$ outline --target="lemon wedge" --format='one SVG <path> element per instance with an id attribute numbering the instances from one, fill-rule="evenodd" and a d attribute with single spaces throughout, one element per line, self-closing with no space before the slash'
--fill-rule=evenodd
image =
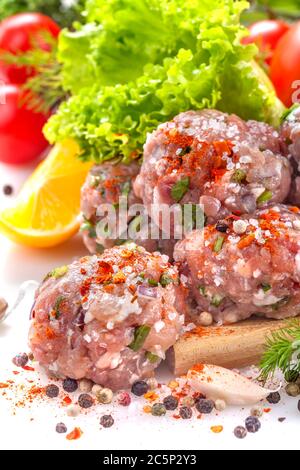
<path id="1" fill-rule="evenodd" d="M 79 227 L 80 197 L 80 190 L 93 163 L 82 163 L 78 157 L 79 148 L 76 142 L 72 140 L 64 140 L 53 147 L 46 158 L 37 168 L 25 183 L 13 205 L 0 213 L 0 231 L 14 242 L 32 247 L 41 248 L 53 247 L 64 242 L 76 233 Z"/>

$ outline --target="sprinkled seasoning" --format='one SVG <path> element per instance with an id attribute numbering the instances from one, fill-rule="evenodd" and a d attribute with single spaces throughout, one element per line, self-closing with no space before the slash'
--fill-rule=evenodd
<path id="1" fill-rule="evenodd" d="M 149 388 L 148 384 L 144 381 L 137 381 L 132 385 L 132 389 L 131 390 L 133 394 L 137 396 L 141 396 L 145 394 L 149 389 Z"/>
<path id="2" fill-rule="evenodd" d="M 213 426 L 210 428 L 213 433 L 218 434 L 222 432 L 224 428 L 222 427 L 224 426 L 218 425 L 217 426 Z"/>
<path id="3" fill-rule="evenodd" d="M 245 171 L 238 169 L 236 170 L 235 170 L 232 176 L 231 180 L 236 183 L 240 184 L 246 180 L 246 177 L 247 175 Z"/>
<path id="4" fill-rule="evenodd" d="M 150 332 L 151 328 L 150 326 L 144 325 L 135 329 L 134 338 L 132 342 L 128 347 L 134 351 L 136 352 L 140 350 L 142 347 L 146 339 Z"/>
<path id="5" fill-rule="evenodd" d="M 247 435 L 247 431 L 243 426 L 239 426 L 234 429 L 234 433 L 235 437 L 237 437 L 239 439 L 244 439 Z"/>
<path id="6" fill-rule="evenodd" d="M 56 428 L 56 432 L 60 434 L 65 433 L 67 432 L 67 428 L 65 424 L 61 422 L 57 424 L 55 430 Z"/>
<path id="7" fill-rule="evenodd" d="M 214 407 L 214 403 L 212 400 L 204 399 L 201 398 L 196 400 L 196 408 L 199 413 L 204 414 L 209 414 L 213 411 Z"/>
<path id="8" fill-rule="evenodd" d="M 79 427 L 75 427 L 74 430 L 69 433 L 66 437 L 67 440 L 76 440 L 80 438 L 83 433 L 81 429 Z"/>
<path id="9" fill-rule="evenodd" d="M 287 394 L 292 397 L 297 397 L 300 393 L 300 387 L 295 383 L 291 383 L 287 385 L 285 389 Z"/>
<path id="10" fill-rule="evenodd" d="M 113 426 L 114 422 L 114 420 L 112 416 L 110 415 L 103 415 L 100 419 L 100 425 L 104 427 L 105 428 L 109 428 Z"/>
<path id="11" fill-rule="evenodd" d="M 263 409 L 261 407 L 257 406 L 256 406 L 252 408 L 250 413 L 252 417 L 253 416 L 258 418 L 263 416 Z"/>
<path id="12" fill-rule="evenodd" d="M 104 404 L 108 404 L 112 402 L 113 397 L 113 393 L 111 389 L 107 388 L 103 388 L 97 392 L 96 393 L 96 397 L 98 402 Z"/>
<path id="13" fill-rule="evenodd" d="M 7 184 L 8 185 L 4 185 L 3 187 L 3 191 L 4 195 L 9 196 L 11 196 L 13 193 L 13 188 L 12 186 Z"/>
<path id="14" fill-rule="evenodd" d="M 192 397 L 188 396 L 187 396 L 183 398 L 181 402 L 182 406 L 191 407 L 193 407 L 195 405 L 195 401 Z"/>
<path id="15" fill-rule="evenodd" d="M 193 411 L 192 413 L 192 408 L 188 406 L 181 406 L 179 409 L 179 414 L 182 419 L 189 419 L 192 417 Z"/>
<path id="16" fill-rule="evenodd" d="M 131 398 L 128 392 L 124 391 L 123 391 L 118 394 L 117 399 L 118 404 L 122 406 L 129 406 L 131 402 Z"/>
<path id="17" fill-rule="evenodd" d="M 91 392 L 93 386 L 93 382 L 91 380 L 85 379 L 81 379 L 79 382 L 79 390 L 84 393 L 87 393 Z"/>
<path id="18" fill-rule="evenodd" d="M 152 406 L 151 413 L 154 416 L 164 416 L 166 413 L 166 409 L 164 405 L 165 404 L 160 403 L 156 403 Z"/>
<path id="19" fill-rule="evenodd" d="M 173 186 L 171 190 L 171 195 L 174 201 L 176 202 L 180 202 L 189 189 L 190 182 L 190 178 L 188 177 L 184 177 L 184 178 L 176 182 Z"/>
<path id="20" fill-rule="evenodd" d="M 29 359 L 27 354 L 25 353 L 21 353 L 17 355 L 12 359 L 13 364 L 17 366 L 18 367 L 23 367 L 27 364 Z"/>
<path id="21" fill-rule="evenodd" d="M 225 401 L 220 399 L 217 399 L 215 402 L 215 409 L 218 411 L 223 411 L 226 409 L 226 405 L 227 406 Z"/>
<path id="22" fill-rule="evenodd" d="M 175 397 L 171 395 L 168 396 L 163 399 L 163 403 L 166 409 L 169 410 L 175 410 L 178 406 L 178 399 Z"/>
<path id="23" fill-rule="evenodd" d="M 273 193 L 271 191 L 266 189 L 257 199 L 257 204 L 263 204 L 271 200 L 273 196 Z"/>
<path id="24" fill-rule="evenodd" d="M 254 433 L 258 432 L 261 427 L 261 424 L 258 418 L 253 416 L 249 416 L 245 421 L 245 426 L 248 432 L 253 433 Z"/>
<path id="25" fill-rule="evenodd" d="M 59 393 L 59 387 L 54 384 L 51 384 L 46 387 L 45 392 L 46 396 L 48 396 L 50 398 L 54 398 L 58 397 Z"/>
<path id="26" fill-rule="evenodd" d="M 267 401 L 271 404 L 276 404 L 280 402 L 281 398 L 280 394 L 278 393 L 280 392 L 274 392 L 270 394 L 267 397 Z"/>
<path id="27" fill-rule="evenodd" d="M 208 312 L 201 312 L 201 313 L 198 320 L 199 324 L 203 326 L 209 326 L 213 324 L 213 316 Z"/>
<path id="28" fill-rule="evenodd" d="M 94 405 L 94 401 L 92 397 L 88 394 L 84 394 L 86 393 L 82 394 L 78 397 L 78 405 L 82 408 L 86 409 L 89 408 Z"/>
<path id="29" fill-rule="evenodd" d="M 217 231 L 222 233 L 226 233 L 229 227 L 227 223 L 224 221 L 219 221 L 216 225 L 216 229 Z"/>
<path id="30" fill-rule="evenodd" d="M 218 236 L 215 242 L 213 250 L 215 253 L 219 253 L 221 250 L 223 246 L 225 239 L 226 238 L 222 236 Z"/>
<path id="31" fill-rule="evenodd" d="M 78 388 L 78 384 L 77 380 L 69 378 L 68 378 L 63 381 L 63 388 L 66 392 L 70 393 L 75 392 Z"/>

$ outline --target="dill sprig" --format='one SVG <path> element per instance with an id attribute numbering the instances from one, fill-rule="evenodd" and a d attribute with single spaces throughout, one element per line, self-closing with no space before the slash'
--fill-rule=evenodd
<path id="1" fill-rule="evenodd" d="M 272 333 L 267 339 L 265 352 L 260 365 L 261 371 L 261 377 L 264 381 L 275 373 L 276 369 L 280 369 L 284 374 L 292 370 L 300 372 L 300 319 L 287 320 L 287 326 L 278 331 Z"/>
<path id="2" fill-rule="evenodd" d="M 44 32 L 38 41 L 32 41 L 32 49 L 25 52 L 19 52 L 15 54 L 0 50 L 1 58 L 5 63 L 27 68 L 30 76 L 22 87 L 24 92 L 21 104 L 26 104 L 27 107 L 37 112 L 48 112 L 66 98 L 66 93 L 63 88 L 62 79 L 62 66 L 57 59 L 57 40 L 48 33 Z M 39 42 L 41 39 L 47 47 L 41 49 Z"/>

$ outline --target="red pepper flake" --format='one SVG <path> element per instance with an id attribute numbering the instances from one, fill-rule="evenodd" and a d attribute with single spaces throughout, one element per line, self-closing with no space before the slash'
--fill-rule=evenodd
<path id="1" fill-rule="evenodd" d="M 151 413 L 151 406 L 147 405 L 146 404 L 143 408 L 144 413 L 149 414 Z"/>
<path id="2" fill-rule="evenodd" d="M 144 394 L 144 398 L 149 401 L 151 402 L 156 401 L 159 397 L 155 392 L 151 391 Z"/>
<path id="3" fill-rule="evenodd" d="M 34 371 L 36 370 L 32 367 L 28 366 L 23 366 L 22 369 L 28 371 Z"/>
<path id="4" fill-rule="evenodd" d="M 81 267 L 80 271 L 82 275 L 86 275 L 87 273 L 86 269 L 82 268 Z"/>
<path id="5" fill-rule="evenodd" d="M 8 388 L 9 386 L 9 384 L 7 383 L 0 383 L 0 389 Z"/>
<path id="6" fill-rule="evenodd" d="M 271 408 L 265 408 L 262 410 L 266 413 L 270 413 L 271 412 Z"/>
<path id="7" fill-rule="evenodd" d="M 199 372 L 203 372 L 204 370 L 204 364 L 199 364 L 201 363 L 194 365 L 192 368 L 193 371 Z"/>
<path id="8" fill-rule="evenodd" d="M 15 375 L 17 375 L 21 372 L 17 371 L 13 371 L 14 376 Z"/>
<path id="9" fill-rule="evenodd" d="M 181 418 L 180 415 L 176 414 L 178 415 L 173 415 L 173 418 L 176 419 L 180 419 Z"/>
<path id="10" fill-rule="evenodd" d="M 212 432 L 218 434 L 222 432 L 224 428 L 222 427 L 224 426 L 219 425 L 217 426 L 213 426 L 210 428 Z"/>
<path id="11" fill-rule="evenodd" d="M 69 397 L 67 396 L 63 398 L 62 403 L 63 406 L 67 406 L 71 404 L 72 403 L 72 399 Z"/>
<path id="12" fill-rule="evenodd" d="M 255 235 L 254 234 L 250 234 L 248 235 L 247 235 L 240 240 L 237 245 L 239 249 L 243 249 L 248 247 L 252 244 L 255 239 Z"/>
<path id="13" fill-rule="evenodd" d="M 83 433 L 81 429 L 79 427 L 75 427 L 66 437 L 67 440 L 76 440 L 80 438 Z"/>

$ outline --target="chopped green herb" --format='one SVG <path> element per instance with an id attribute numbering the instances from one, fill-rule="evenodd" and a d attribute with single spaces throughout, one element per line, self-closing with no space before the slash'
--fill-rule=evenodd
<path id="1" fill-rule="evenodd" d="M 131 183 L 128 181 L 124 183 L 122 187 L 121 194 L 122 196 L 126 196 L 126 198 L 129 194 L 131 189 Z"/>
<path id="2" fill-rule="evenodd" d="M 236 170 L 235 170 L 231 178 L 232 181 L 240 184 L 245 181 L 247 175 L 245 171 L 238 169 Z"/>
<path id="3" fill-rule="evenodd" d="M 101 177 L 99 176 L 93 176 L 91 177 L 90 186 L 92 188 L 97 188 L 101 182 Z"/>
<path id="4" fill-rule="evenodd" d="M 223 300 L 223 297 L 218 294 L 216 294 L 212 297 L 211 304 L 211 305 L 215 307 L 219 307 L 221 304 Z"/>
<path id="5" fill-rule="evenodd" d="M 261 288 L 264 292 L 268 292 L 272 288 L 270 284 L 263 283 L 261 284 Z"/>
<path id="6" fill-rule="evenodd" d="M 146 339 L 150 332 L 151 328 L 150 326 L 144 325 L 135 329 L 134 338 L 132 342 L 128 347 L 134 351 L 136 352 L 140 350 L 142 347 Z"/>
<path id="7" fill-rule="evenodd" d="M 260 204 L 262 204 L 269 201 L 272 198 L 273 194 L 271 191 L 266 189 L 257 199 L 257 203 Z"/>
<path id="8" fill-rule="evenodd" d="M 173 186 L 171 190 L 171 195 L 173 199 L 174 200 L 179 203 L 189 189 L 190 179 L 189 177 L 186 177 L 176 182 Z"/>
<path id="9" fill-rule="evenodd" d="M 55 319 L 59 319 L 62 314 L 60 309 L 61 309 L 62 304 L 65 300 L 65 297 L 63 296 L 59 296 L 56 301 L 53 309 L 54 313 Z"/>
<path id="10" fill-rule="evenodd" d="M 166 287 L 168 285 L 172 283 L 174 283 L 174 279 L 170 277 L 167 273 L 165 273 L 161 275 L 159 283 L 163 286 L 161 287 Z"/>
<path id="11" fill-rule="evenodd" d="M 63 266 L 61 267 L 55 268 L 55 269 L 48 273 L 44 279 L 44 281 L 49 280 L 47 279 L 51 278 L 57 279 L 64 276 L 68 271 L 68 266 Z"/>
<path id="12" fill-rule="evenodd" d="M 146 358 L 149 362 L 153 364 L 159 361 L 160 359 L 160 357 L 148 351 L 147 353 L 146 351 Z"/>
<path id="13" fill-rule="evenodd" d="M 206 291 L 206 287 L 204 286 L 199 286 L 199 290 L 201 295 L 205 297 L 207 296 Z"/>
<path id="14" fill-rule="evenodd" d="M 288 109 L 284 111 L 280 119 L 281 123 L 281 124 L 289 117 L 292 112 L 298 108 L 299 108 L 299 104 L 297 103 L 294 104 Z"/>
<path id="15" fill-rule="evenodd" d="M 156 280 L 152 279 L 148 279 L 148 283 L 150 286 L 154 286 L 154 287 L 158 286 L 158 282 Z"/>
<path id="16" fill-rule="evenodd" d="M 91 221 L 85 220 L 81 226 L 80 231 L 88 231 L 90 239 L 91 238 L 96 238 L 97 236 L 95 226 L 90 222 Z"/>
<path id="17" fill-rule="evenodd" d="M 271 306 L 272 309 L 276 311 L 277 311 L 288 304 L 290 300 L 290 296 L 286 296 Z"/>
<path id="18" fill-rule="evenodd" d="M 178 152 L 179 157 L 180 155 L 181 157 L 186 155 L 190 153 L 192 149 L 190 146 L 188 146 L 186 147 L 181 149 L 179 153 Z"/>
<path id="19" fill-rule="evenodd" d="M 222 236 L 218 236 L 218 237 L 215 242 L 214 246 L 213 251 L 217 253 L 220 252 L 223 246 L 225 239 L 226 238 Z"/>

